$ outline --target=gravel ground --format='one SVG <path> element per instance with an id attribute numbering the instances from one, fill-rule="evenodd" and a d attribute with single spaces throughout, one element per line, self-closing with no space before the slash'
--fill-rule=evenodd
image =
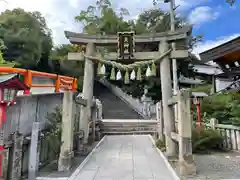
<path id="1" fill-rule="evenodd" d="M 194 155 L 195 163 L 196 161 L 197 171 L 197 175 L 193 177 L 181 178 L 184 180 L 218 180 L 223 179 L 227 180 L 232 179 L 238 179 L 240 180 L 240 153 L 236 152 L 228 152 L 226 153 L 215 153 L 204 155 Z M 176 166 L 175 169 L 177 173 L 178 173 L 176 169 Z"/>

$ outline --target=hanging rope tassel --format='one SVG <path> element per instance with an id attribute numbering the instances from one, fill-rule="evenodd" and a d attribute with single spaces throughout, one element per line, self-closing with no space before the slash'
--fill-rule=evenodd
<path id="1" fill-rule="evenodd" d="M 142 80 L 141 72 L 141 68 L 139 67 L 138 66 L 137 75 L 137 80 L 140 81 Z"/>
<path id="2" fill-rule="evenodd" d="M 119 69 L 116 76 L 116 80 L 120 80 L 122 78 L 121 71 Z"/>
<path id="3" fill-rule="evenodd" d="M 151 70 L 152 76 L 156 76 L 156 66 L 154 62 L 153 62 L 151 66 Z"/>
<path id="4" fill-rule="evenodd" d="M 104 75 L 105 75 L 106 71 L 105 65 L 103 64 L 101 68 L 101 74 Z"/>
<path id="5" fill-rule="evenodd" d="M 130 83 L 129 74 L 128 70 L 127 69 L 125 73 L 124 82 L 125 84 L 129 84 Z"/>
<path id="6" fill-rule="evenodd" d="M 151 70 L 149 66 L 148 65 L 146 72 L 146 77 L 152 76 L 151 75 Z"/>
<path id="7" fill-rule="evenodd" d="M 99 75 L 101 75 L 101 69 L 102 65 L 99 61 L 97 71 L 98 76 Z"/>
<path id="8" fill-rule="evenodd" d="M 116 79 L 115 76 L 116 78 L 115 68 L 113 66 L 111 70 L 110 80 L 116 80 Z"/>
<path id="9" fill-rule="evenodd" d="M 136 76 L 135 70 L 133 69 L 130 75 L 130 79 L 133 80 L 135 80 Z"/>

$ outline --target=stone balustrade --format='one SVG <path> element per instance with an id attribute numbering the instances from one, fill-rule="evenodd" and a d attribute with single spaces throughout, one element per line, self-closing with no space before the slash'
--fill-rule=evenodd
<path id="1" fill-rule="evenodd" d="M 218 123 L 216 119 L 212 118 L 209 124 L 204 124 L 206 127 L 214 129 L 219 130 L 221 134 L 224 139 L 224 147 L 230 150 L 239 151 L 240 151 L 240 127 L 235 126 L 231 125 L 219 124 Z"/>

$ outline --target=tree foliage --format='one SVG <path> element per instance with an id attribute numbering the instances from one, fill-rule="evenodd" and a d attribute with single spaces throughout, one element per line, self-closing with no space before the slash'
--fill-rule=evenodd
<path id="1" fill-rule="evenodd" d="M 165 13 L 162 9 L 153 9 L 147 10 L 143 12 L 138 16 L 136 20 L 126 20 L 129 13 L 126 8 L 122 8 L 118 11 L 114 11 L 110 0 L 98 0 L 95 5 L 90 5 L 86 10 L 82 10 L 75 18 L 76 21 L 81 23 L 84 25 L 83 32 L 87 34 L 100 34 L 115 35 L 119 32 L 124 31 L 134 31 L 138 34 L 147 33 L 164 32 L 170 30 L 170 17 L 169 13 Z M 133 81 L 130 85 L 126 85 L 122 82 L 117 81 L 111 82 L 123 88 L 127 92 L 132 94 L 133 96 L 138 97 L 142 95 L 145 86 L 149 87 L 149 93 L 154 99 L 159 100 L 161 97 L 159 72 L 158 74 L 158 78 L 145 79 L 141 82 L 137 81 Z M 158 50 L 158 44 L 153 44 L 149 45 L 144 45 L 140 47 L 136 47 L 136 51 L 154 51 Z M 189 69 L 188 65 L 189 61 L 182 61 L 178 65 L 179 73 L 186 74 Z M 185 23 L 186 25 L 186 20 L 183 18 L 176 17 L 176 26 L 180 27 Z M 201 37 L 194 37 L 189 45 L 191 49 L 197 41 L 198 42 Z M 116 47 L 112 47 L 107 49 L 107 51 L 116 51 Z"/>
<path id="2" fill-rule="evenodd" d="M 49 55 L 51 51 L 52 45 L 51 31 L 47 26 L 46 22 L 44 18 L 40 12 L 27 12 L 22 9 L 18 8 L 19 9 L 7 10 L 0 14 L 0 39 L 3 40 L 6 47 L 4 51 L 4 57 L 6 61 L 12 61 L 12 60 L 16 61 L 26 68 L 30 68 L 36 66 L 43 61 L 47 61 Z"/>
<path id="3" fill-rule="evenodd" d="M 236 0 L 226 0 L 227 3 L 231 6 L 233 6 L 235 4 Z"/>
<path id="4" fill-rule="evenodd" d="M 203 117 L 207 120 L 211 118 L 216 118 L 219 122 L 221 124 L 229 124 L 233 125 L 240 126 L 240 105 L 239 107 L 240 101 L 240 96 L 239 92 L 233 91 L 227 91 L 229 92 L 220 93 L 209 96 L 204 98 L 201 104 L 201 113 Z"/>
<path id="5" fill-rule="evenodd" d="M 73 52 L 81 52 L 83 51 L 83 47 L 78 45 L 67 44 L 63 44 L 53 48 L 52 53 L 51 51 L 50 59 L 53 71 L 58 74 L 65 74 L 69 76 L 73 76 L 78 77 L 78 83 L 79 83 L 78 87 L 81 88 L 78 90 L 81 90 L 83 82 L 84 68 L 84 62 L 78 61 L 67 61 L 66 62 L 68 53 Z"/>

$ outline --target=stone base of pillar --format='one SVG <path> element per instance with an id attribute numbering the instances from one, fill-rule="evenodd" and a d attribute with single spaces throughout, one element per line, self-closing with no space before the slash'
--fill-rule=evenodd
<path id="1" fill-rule="evenodd" d="M 176 155 L 166 155 L 167 160 L 171 162 L 175 162 L 178 161 L 178 156 Z"/>
<path id="2" fill-rule="evenodd" d="M 192 161 L 193 158 L 191 154 L 191 157 L 188 157 L 188 159 L 191 159 L 190 161 L 186 160 L 179 160 L 179 170 L 181 175 L 184 176 L 192 175 L 196 175 L 196 166 L 194 161 Z"/>
<path id="3" fill-rule="evenodd" d="M 62 154 L 60 154 L 58 165 L 58 171 L 65 172 L 69 171 L 72 165 L 72 160 L 74 155 L 73 151 L 71 152 L 66 152 Z"/>
<path id="4" fill-rule="evenodd" d="M 80 145 L 79 143 L 78 151 L 76 153 L 77 155 L 81 155 L 84 156 L 88 154 L 89 152 L 88 148 L 86 147 L 88 146 L 81 143 Z"/>

